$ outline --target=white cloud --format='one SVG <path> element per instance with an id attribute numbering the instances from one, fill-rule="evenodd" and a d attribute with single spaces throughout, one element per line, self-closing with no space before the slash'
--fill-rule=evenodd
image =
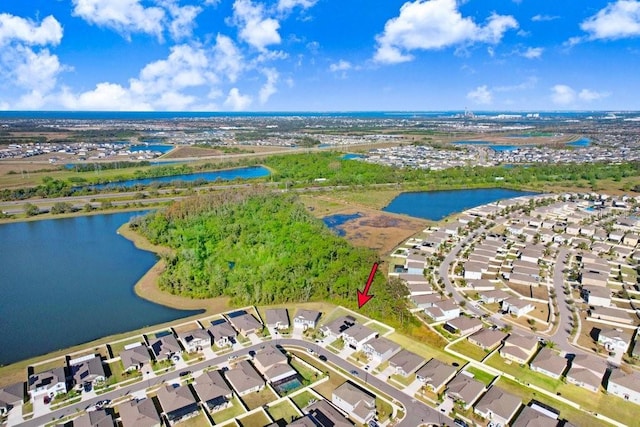
<path id="1" fill-rule="evenodd" d="M 177 40 L 190 37 L 196 24 L 194 19 L 202 12 L 202 8 L 192 5 L 182 6 L 178 6 L 175 0 L 166 0 L 161 3 L 169 12 L 172 19 L 169 25 L 169 31 L 173 39 Z"/>
<path id="2" fill-rule="evenodd" d="M 236 81 L 238 77 L 245 67 L 244 63 L 244 59 L 241 52 L 229 37 L 219 34 L 216 39 L 216 44 L 214 50 L 214 66 L 217 71 L 225 75 L 228 80 L 232 82 Z"/>
<path id="3" fill-rule="evenodd" d="M 276 8 L 280 11 L 289 11 L 297 7 L 304 9 L 308 9 L 314 6 L 317 2 L 317 0 L 279 0 Z"/>
<path id="4" fill-rule="evenodd" d="M 136 99 L 131 92 L 120 85 L 111 83 L 104 82 L 96 85 L 96 89 L 85 92 L 79 95 L 75 95 L 65 88 L 59 98 L 61 103 L 65 108 L 81 110 L 104 110 L 127 111 L 150 111 L 154 108 L 140 99 Z"/>
<path id="5" fill-rule="evenodd" d="M 224 106 L 234 111 L 238 111 L 245 110 L 248 108 L 252 101 L 251 97 L 247 95 L 240 94 L 239 89 L 234 87 L 229 92 L 228 96 L 224 102 Z"/>
<path id="6" fill-rule="evenodd" d="M 280 25 L 277 19 L 267 18 L 264 8 L 262 4 L 255 4 L 248 0 L 235 0 L 233 7 L 234 13 L 233 18 L 233 22 L 238 26 L 240 31 L 239 35 L 242 40 L 261 51 L 265 51 L 267 46 L 281 43 L 281 38 L 278 32 Z"/>
<path id="7" fill-rule="evenodd" d="M 487 85 L 482 85 L 471 91 L 467 94 L 467 98 L 473 102 L 477 104 L 487 105 L 492 103 L 493 98 L 492 94 Z"/>
<path id="8" fill-rule="evenodd" d="M 545 15 L 544 15 L 539 14 L 532 17 L 531 20 L 535 22 L 539 22 L 552 21 L 560 18 L 559 16 Z"/>
<path id="9" fill-rule="evenodd" d="M 575 89 L 574 91 L 570 86 L 559 84 L 552 87 L 552 93 L 551 98 L 553 103 L 559 105 L 566 105 L 571 104 L 575 101 L 576 97 Z"/>
<path id="10" fill-rule="evenodd" d="M 265 104 L 273 94 L 277 92 L 276 84 L 277 84 L 279 77 L 279 73 L 275 69 L 271 68 L 267 68 L 262 71 L 265 76 L 266 76 L 267 80 L 261 88 L 259 92 L 259 100 L 261 104 Z"/>
<path id="11" fill-rule="evenodd" d="M 154 35 L 161 39 L 163 30 L 163 22 L 165 18 L 165 11 L 159 7 L 145 7 L 141 5 L 140 0 L 72 0 L 74 6 L 73 15 L 80 17 L 88 22 L 99 26 L 113 29 L 127 37 L 132 33 L 144 33 Z"/>
<path id="12" fill-rule="evenodd" d="M 52 16 L 48 16 L 41 21 L 39 25 L 32 21 L 5 13 L 0 14 L 0 46 L 15 42 L 30 45 L 58 45 L 62 39 L 63 33 L 62 25 Z"/>
<path id="13" fill-rule="evenodd" d="M 408 61 L 414 58 L 407 52 L 415 50 L 435 50 L 457 45 L 470 44 L 481 42 L 495 44 L 499 42 L 505 32 L 518 27 L 517 21 L 511 16 L 504 16 L 493 13 L 488 19 L 484 26 L 478 25 L 470 17 L 463 17 L 459 11 L 455 0 L 416 0 L 405 4 L 401 7 L 399 16 L 387 21 L 383 32 L 376 37 L 377 47 L 373 60 L 383 63 L 395 63 Z"/>
<path id="14" fill-rule="evenodd" d="M 350 70 L 352 68 L 352 64 L 349 62 L 345 60 L 341 59 L 336 63 L 330 64 L 329 68 L 331 72 L 337 72 Z"/>
<path id="15" fill-rule="evenodd" d="M 610 40 L 640 36 L 640 2 L 633 0 L 618 0 L 617 2 L 609 4 L 594 15 L 587 19 L 580 25 L 581 29 L 589 34 L 589 39 L 593 40 L 600 39 L 608 39 Z"/>
<path id="16" fill-rule="evenodd" d="M 544 52 L 544 48 L 539 47 L 533 48 L 534 47 L 528 47 L 524 52 L 520 52 L 522 56 L 528 59 L 537 59 L 541 57 L 543 52 Z"/>
<path id="17" fill-rule="evenodd" d="M 588 89 L 582 89 L 578 94 L 579 99 L 588 102 L 599 100 L 607 97 L 611 94 L 607 92 L 599 92 Z"/>

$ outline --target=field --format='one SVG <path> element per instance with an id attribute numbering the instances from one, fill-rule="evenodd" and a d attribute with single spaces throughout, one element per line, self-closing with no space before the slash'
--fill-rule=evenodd
<path id="1" fill-rule="evenodd" d="M 482 361 L 489 353 L 486 352 L 481 348 L 471 343 L 468 340 L 464 339 L 449 347 L 453 351 L 457 352 L 477 361 Z"/>
<path id="2" fill-rule="evenodd" d="M 289 401 L 282 401 L 282 402 L 272 406 L 269 406 L 267 410 L 268 414 L 276 421 L 281 420 L 285 420 L 285 422 L 290 422 L 299 416 L 299 413 Z"/>
<path id="3" fill-rule="evenodd" d="M 266 387 L 262 391 L 256 392 L 251 393 L 241 396 L 242 401 L 243 401 L 248 409 L 252 410 L 259 407 L 278 399 L 278 396 L 273 393 L 270 388 Z"/>
<path id="4" fill-rule="evenodd" d="M 231 399 L 232 406 L 220 411 L 213 413 L 212 417 L 215 423 L 219 424 L 229 419 L 237 417 L 245 412 L 245 410 L 240 402 L 237 397 L 234 396 L 232 400 Z"/>

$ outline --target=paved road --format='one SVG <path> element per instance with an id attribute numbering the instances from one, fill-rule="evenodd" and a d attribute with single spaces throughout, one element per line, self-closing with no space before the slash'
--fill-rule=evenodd
<path id="1" fill-rule="evenodd" d="M 114 400 L 132 393 L 144 390 L 152 386 L 178 379 L 180 373 L 186 369 L 193 372 L 201 370 L 209 366 L 220 365 L 228 361 L 230 355 L 244 356 L 251 351 L 257 351 L 268 342 L 264 342 L 211 359 L 191 365 L 187 368 L 166 373 L 149 380 L 145 380 L 101 395 L 97 397 L 85 400 L 51 412 L 24 422 L 18 425 L 26 427 L 37 427 L 56 419 L 62 418 L 76 413 L 83 410 L 101 400 Z M 350 363 L 329 351 L 321 350 L 320 354 L 326 355 L 327 360 L 348 372 L 354 370 L 358 372 L 358 377 L 377 389 L 390 396 L 405 407 L 405 418 L 396 425 L 407 427 L 415 427 L 423 423 L 445 424 L 451 426 L 453 425 L 453 420 L 441 413 L 395 388 L 389 384 L 377 378 L 368 372 L 354 366 Z M 281 338 L 273 342 L 284 347 L 296 347 L 307 348 L 313 344 L 302 340 Z"/>

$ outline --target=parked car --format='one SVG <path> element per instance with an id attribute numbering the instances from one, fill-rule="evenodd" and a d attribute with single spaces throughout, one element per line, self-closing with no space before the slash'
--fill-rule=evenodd
<path id="1" fill-rule="evenodd" d="M 45 395 L 43 400 L 44 402 L 44 404 L 49 404 L 51 401 L 52 400 L 50 396 L 49 395 Z"/>
<path id="2" fill-rule="evenodd" d="M 182 377 L 183 377 L 187 376 L 191 374 L 191 371 L 184 371 L 180 372 L 179 376 Z"/>
<path id="3" fill-rule="evenodd" d="M 454 425 L 458 426 L 459 427 L 468 427 L 468 425 L 464 420 L 457 418 L 455 419 L 454 420 Z"/>
<path id="4" fill-rule="evenodd" d="M 98 409 L 102 409 L 102 408 L 110 403 L 110 400 L 106 399 L 105 400 L 101 400 L 96 403 L 95 405 Z"/>
<path id="5" fill-rule="evenodd" d="M 350 373 L 353 375 L 357 376 L 358 374 L 359 373 L 355 370 L 351 370 Z"/>

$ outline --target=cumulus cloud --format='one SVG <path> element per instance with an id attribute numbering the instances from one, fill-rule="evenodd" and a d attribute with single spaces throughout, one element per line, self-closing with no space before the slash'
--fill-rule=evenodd
<path id="1" fill-rule="evenodd" d="M 534 47 L 529 47 L 523 52 L 521 52 L 521 56 L 522 56 L 528 59 L 537 59 L 541 57 L 543 52 L 544 52 L 544 48 L 539 47 L 533 48 Z"/>
<path id="2" fill-rule="evenodd" d="M 307 9 L 313 7 L 317 2 L 317 0 L 279 0 L 277 5 L 277 9 L 284 12 L 289 11 L 297 7 L 299 7 L 303 9 Z"/>
<path id="3" fill-rule="evenodd" d="M 242 54 L 231 38 L 219 34 L 216 38 L 216 45 L 214 49 L 214 66 L 217 71 L 225 76 L 230 82 L 235 82 L 245 67 L 243 55 Z"/>
<path id="4" fill-rule="evenodd" d="M 586 19 L 580 26 L 583 31 L 587 32 L 589 40 L 606 39 L 611 40 L 634 37 L 640 36 L 640 2 L 635 0 L 619 0 L 614 3 L 609 4 L 594 15 Z"/>
<path id="5" fill-rule="evenodd" d="M 262 72 L 267 79 L 265 83 L 261 88 L 259 92 L 259 100 L 261 104 L 265 104 L 269 99 L 273 95 L 278 91 L 276 85 L 278 81 L 279 77 L 279 73 L 275 69 L 271 68 L 266 68 Z"/>
<path id="6" fill-rule="evenodd" d="M 492 103 L 493 99 L 492 93 L 486 85 L 482 85 L 471 91 L 467 94 L 467 98 L 473 102 L 477 104 L 488 105 Z"/>
<path id="7" fill-rule="evenodd" d="M 376 36 L 377 46 L 374 60 L 381 63 L 394 63 L 410 61 L 414 58 L 409 52 L 416 50 L 435 50 L 458 45 L 472 44 L 478 42 L 494 44 L 498 43 L 505 32 L 518 27 L 517 21 L 511 16 L 498 15 L 494 13 L 489 17 L 484 25 L 478 25 L 470 17 L 463 17 L 459 11 L 455 0 L 417 0 L 405 3 L 401 8 L 399 16 L 391 19 L 386 22 L 383 33 Z"/>
<path id="8" fill-rule="evenodd" d="M 588 102 L 599 100 L 608 97 L 610 94 L 607 92 L 599 92 L 588 89 L 582 89 L 578 94 L 579 99 Z"/>
<path id="9" fill-rule="evenodd" d="M 553 103 L 559 105 L 566 105 L 571 104 L 575 101 L 576 97 L 575 91 L 570 86 L 559 84 L 552 87 L 552 91 L 551 98 Z"/>
<path id="10" fill-rule="evenodd" d="M 535 22 L 539 22 L 552 21 L 560 18 L 559 16 L 547 15 L 543 15 L 539 14 L 532 17 L 531 20 Z"/>
<path id="11" fill-rule="evenodd" d="M 329 68 L 331 72 L 341 72 L 349 70 L 352 68 L 352 64 L 349 62 L 345 60 L 341 59 L 336 63 L 332 63 Z"/>
<path id="12" fill-rule="evenodd" d="M 239 35 L 242 40 L 261 51 L 265 51 L 267 46 L 281 43 L 281 38 L 278 32 L 280 25 L 278 20 L 266 16 L 266 13 L 262 4 L 255 4 L 248 0 L 235 0 L 233 7 L 234 12 L 233 21 L 239 28 Z"/>
<path id="13" fill-rule="evenodd" d="M 135 97 L 130 91 L 118 84 L 104 82 L 96 85 L 95 89 L 76 95 L 65 88 L 59 98 L 61 103 L 64 107 L 69 109 L 90 110 L 140 111 L 149 111 L 154 109 L 151 105 Z"/>
<path id="14" fill-rule="evenodd" d="M 58 45 L 62 39 L 63 33 L 62 25 L 52 16 L 48 16 L 42 20 L 39 24 L 21 17 L 11 15 L 3 12 L 0 16 L 0 46 L 15 42 L 21 43 L 27 45 Z"/>
<path id="15" fill-rule="evenodd" d="M 192 35 L 195 24 L 195 18 L 201 13 L 202 9 L 201 7 L 191 5 L 183 6 L 178 6 L 175 0 L 169 0 L 161 3 L 168 11 L 172 19 L 169 25 L 169 31 L 173 39 L 177 40 L 190 37 Z"/>
<path id="16" fill-rule="evenodd" d="M 144 33 L 154 35 L 161 39 L 163 30 L 163 22 L 165 18 L 165 11 L 159 7 L 145 7 L 141 5 L 140 0 L 72 0 L 74 6 L 73 15 L 79 17 L 92 24 L 102 27 L 110 28 L 120 33 L 127 38 L 133 33 Z"/>
<path id="17" fill-rule="evenodd" d="M 252 101 L 251 97 L 247 95 L 242 95 L 239 90 L 240 89 L 233 87 L 235 88 L 230 89 L 228 96 L 224 102 L 224 106 L 234 111 L 240 111 L 245 110 L 248 108 Z"/>

